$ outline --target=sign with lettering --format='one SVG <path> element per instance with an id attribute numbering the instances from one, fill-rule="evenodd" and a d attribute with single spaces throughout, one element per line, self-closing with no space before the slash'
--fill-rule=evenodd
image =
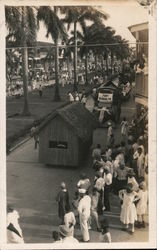
<path id="1" fill-rule="evenodd" d="M 113 99 L 113 94 L 103 93 L 99 93 L 98 96 L 98 101 L 100 102 L 111 103 Z"/>

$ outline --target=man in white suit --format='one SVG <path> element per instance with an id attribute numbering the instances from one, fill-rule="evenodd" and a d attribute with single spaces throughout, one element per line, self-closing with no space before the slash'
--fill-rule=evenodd
<path id="1" fill-rule="evenodd" d="M 86 190 L 84 189 L 79 189 L 79 194 L 80 192 L 81 199 L 78 206 L 78 210 L 80 223 L 81 230 L 83 238 L 84 243 L 85 242 L 89 242 L 90 238 L 89 233 L 88 223 L 90 216 L 91 203 L 91 199 L 89 195 L 86 195 Z"/>

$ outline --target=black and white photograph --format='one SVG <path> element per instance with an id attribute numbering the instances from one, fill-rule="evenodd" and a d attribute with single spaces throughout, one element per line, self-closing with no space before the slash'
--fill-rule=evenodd
<path id="1" fill-rule="evenodd" d="M 98 243 L 108 243 L 99 246 L 106 248 L 112 248 L 112 243 L 121 244 L 121 248 L 139 248 L 141 243 L 145 246 L 156 247 L 156 194 L 156 150 L 152 150 L 156 143 L 156 127 L 152 130 L 156 123 L 156 104 L 152 104 L 156 82 L 154 78 L 152 65 L 156 65 L 150 46 L 155 40 L 150 36 L 157 33 L 152 27 L 157 27 L 157 0 L 106 0 L 102 1 L 76 1 L 66 2 L 42 1 L 38 2 L 24 1 L 9 1 L 4 3 L 5 33 L 5 85 L 6 113 L 5 117 L 6 127 L 6 244 L 14 243 L 14 248 L 20 249 L 18 244 L 46 244 L 44 249 L 51 249 L 46 246 L 79 248 L 85 242 L 84 248 L 98 248 Z"/>

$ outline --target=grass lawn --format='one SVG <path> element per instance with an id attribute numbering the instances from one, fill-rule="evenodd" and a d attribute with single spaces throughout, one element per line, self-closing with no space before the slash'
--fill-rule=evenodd
<path id="1" fill-rule="evenodd" d="M 61 101 L 59 102 L 55 102 L 53 101 L 54 97 L 54 92 L 55 88 L 52 86 L 53 87 L 48 87 L 43 89 L 43 96 L 41 99 L 37 90 L 34 91 L 28 94 L 29 103 L 29 107 L 31 114 L 31 116 L 27 117 L 22 116 L 23 107 L 24 103 L 24 99 L 25 98 L 21 97 L 18 99 L 14 97 L 12 98 L 7 98 L 6 102 L 7 118 L 7 144 L 9 148 L 14 145 L 18 141 L 23 139 L 30 130 L 32 126 L 34 121 L 39 121 L 43 120 L 46 116 L 61 106 L 65 104 L 68 100 L 68 93 L 69 91 L 73 92 L 73 85 L 67 85 L 64 87 L 60 87 L 60 91 Z M 82 85 L 78 85 L 78 91 L 82 91 L 84 88 L 86 92 L 91 91 L 92 87 L 93 86 L 89 85 L 88 86 Z"/>

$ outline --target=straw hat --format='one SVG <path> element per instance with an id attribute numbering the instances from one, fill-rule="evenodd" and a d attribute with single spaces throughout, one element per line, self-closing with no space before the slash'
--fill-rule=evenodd
<path id="1" fill-rule="evenodd" d="M 61 188 L 64 189 L 66 188 L 66 186 L 65 182 L 62 182 L 61 184 Z"/>
<path id="2" fill-rule="evenodd" d="M 78 189 L 79 193 L 81 194 L 85 194 L 86 193 L 86 189 Z"/>
<path id="3" fill-rule="evenodd" d="M 72 235 L 72 230 L 68 227 L 65 225 L 60 225 L 59 228 L 59 232 L 62 236 L 67 237 Z"/>

